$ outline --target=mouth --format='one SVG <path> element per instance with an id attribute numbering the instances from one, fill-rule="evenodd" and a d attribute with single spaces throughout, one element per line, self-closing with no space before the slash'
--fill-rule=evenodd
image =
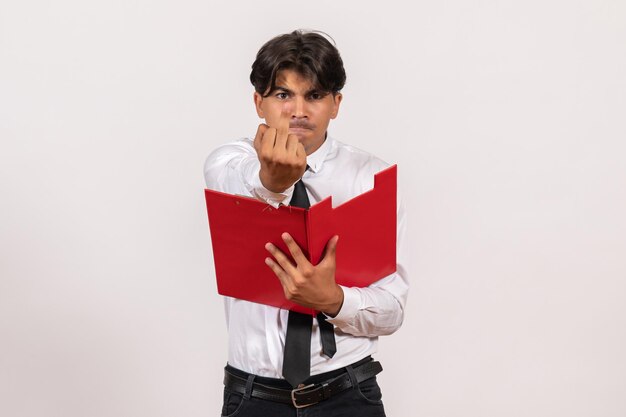
<path id="1" fill-rule="evenodd" d="M 311 131 L 311 129 L 303 127 L 290 127 L 289 130 L 290 133 L 297 134 L 304 134 Z"/>

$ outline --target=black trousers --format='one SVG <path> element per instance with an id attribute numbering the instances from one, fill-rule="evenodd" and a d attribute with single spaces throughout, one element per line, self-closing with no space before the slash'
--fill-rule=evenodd
<path id="1" fill-rule="evenodd" d="M 352 387 L 325 400 L 305 408 L 297 409 L 291 405 L 252 397 L 247 393 L 243 395 L 224 389 L 224 397 L 222 411 L 222 417 L 347 417 L 351 416 L 364 417 L 385 417 L 381 391 L 375 377 L 366 380 L 357 385 L 351 366 L 325 374 L 313 376 L 307 383 L 312 383 L 331 378 L 342 372 L 348 372 L 352 381 Z M 278 388 L 288 389 L 292 388 L 285 380 L 255 376 L 253 381 Z M 226 369 L 231 373 L 244 378 L 248 378 L 250 374 L 227 365 Z"/>

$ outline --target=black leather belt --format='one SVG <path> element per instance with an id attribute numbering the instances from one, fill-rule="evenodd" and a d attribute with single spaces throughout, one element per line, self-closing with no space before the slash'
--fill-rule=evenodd
<path id="1" fill-rule="evenodd" d="M 282 403 L 291 404 L 297 408 L 303 408 L 327 399 L 340 392 L 352 387 L 351 379 L 346 368 L 343 368 L 345 372 L 339 375 L 322 382 L 298 387 L 292 390 L 286 389 L 276 388 L 258 383 L 252 383 L 251 397 Z M 358 384 L 376 375 L 382 371 L 382 367 L 379 362 L 371 360 L 353 368 L 355 378 Z M 244 395 L 246 391 L 247 379 L 231 373 L 225 370 L 224 384 L 226 388 L 236 393 Z"/>

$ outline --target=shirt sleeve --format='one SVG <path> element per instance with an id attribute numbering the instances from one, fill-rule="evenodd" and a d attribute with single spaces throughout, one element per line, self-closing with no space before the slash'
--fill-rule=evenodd
<path id="1" fill-rule="evenodd" d="M 245 138 L 241 140 L 218 147 L 207 157 L 204 167 L 204 175 L 207 188 L 218 191 L 254 197 L 271 205 L 276 208 L 281 204 L 288 204 L 293 192 L 293 186 L 281 193 L 275 193 L 265 188 L 260 181 L 260 163 L 250 140 Z"/>
<path id="2" fill-rule="evenodd" d="M 396 272 L 364 288 L 350 287 L 341 286 L 344 293 L 344 302 L 338 314 L 333 318 L 328 317 L 327 321 L 333 324 L 344 332 L 356 336 L 376 337 L 393 333 L 401 326 L 404 316 L 404 311 L 409 288 L 408 275 L 408 251 L 406 239 L 406 219 L 403 201 L 398 197 L 397 230 L 397 268 Z"/>

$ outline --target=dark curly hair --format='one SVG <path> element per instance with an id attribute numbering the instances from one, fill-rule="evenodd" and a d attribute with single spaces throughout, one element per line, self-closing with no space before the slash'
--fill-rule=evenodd
<path id="1" fill-rule="evenodd" d="M 343 88 L 346 78 L 343 62 L 337 49 L 321 32 L 296 30 L 290 33 L 277 36 L 265 43 L 258 52 L 251 71 L 250 80 L 257 92 L 263 96 L 269 95 L 276 87 L 275 83 L 278 72 L 285 69 L 294 70 L 311 81 L 315 88 L 323 92 L 336 94 Z"/>

